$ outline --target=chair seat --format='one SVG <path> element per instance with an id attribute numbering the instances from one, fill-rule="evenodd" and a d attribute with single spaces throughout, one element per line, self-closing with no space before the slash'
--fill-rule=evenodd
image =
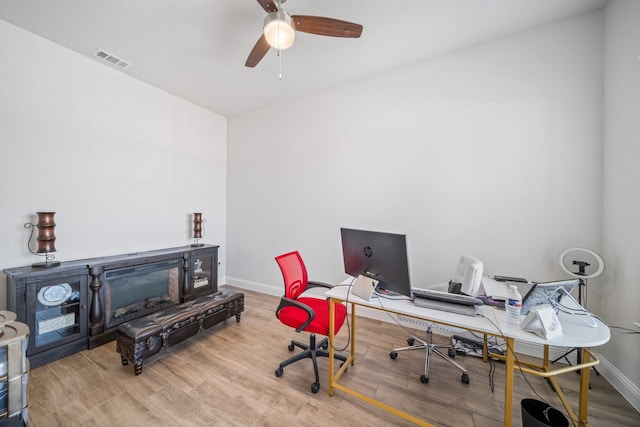
<path id="1" fill-rule="evenodd" d="M 296 329 L 307 320 L 307 313 L 299 308 L 293 307 L 284 307 L 279 314 L 279 318 L 282 323 Z M 316 333 L 322 335 L 328 335 L 329 327 L 329 316 L 316 316 L 304 330 L 311 333 Z M 311 298 L 302 297 L 297 299 L 297 301 L 310 307 L 317 313 L 328 312 L 329 301 L 325 299 Z M 344 322 L 346 317 L 346 307 L 342 304 L 335 304 L 334 323 L 334 330 L 337 335 Z"/>

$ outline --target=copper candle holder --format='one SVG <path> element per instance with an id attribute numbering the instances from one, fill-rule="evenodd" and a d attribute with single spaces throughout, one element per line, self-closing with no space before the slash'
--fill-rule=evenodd
<path id="1" fill-rule="evenodd" d="M 199 241 L 203 236 L 204 227 L 202 225 L 204 221 L 202 218 L 202 213 L 193 213 L 193 225 L 194 223 L 193 233 L 194 243 L 191 244 L 192 247 L 200 247 L 205 245 Z"/>
<path id="2" fill-rule="evenodd" d="M 60 261 L 54 261 L 55 256 L 50 253 L 56 252 L 55 243 L 56 238 L 55 233 L 55 228 L 56 224 L 54 218 L 56 212 L 37 212 L 38 220 L 37 224 L 29 223 L 24 224 L 24 228 L 31 229 L 31 233 L 28 242 L 28 250 L 35 255 L 46 257 L 44 262 L 32 264 L 32 267 L 39 268 L 45 268 L 54 267 L 60 265 Z M 37 237 L 38 247 L 35 252 L 31 249 L 30 244 L 35 227 L 39 228 Z"/>

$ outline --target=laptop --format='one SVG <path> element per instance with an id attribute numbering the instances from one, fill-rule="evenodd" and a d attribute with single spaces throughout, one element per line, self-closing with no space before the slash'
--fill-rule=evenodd
<path id="1" fill-rule="evenodd" d="M 543 304 L 559 303 L 565 293 L 569 293 L 580 283 L 580 279 L 570 279 L 565 280 L 537 283 L 539 282 L 533 282 L 526 294 L 523 294 L 519 286 L 519 291 L 523 297 L 521 315 L 524 316 L 528 314 L 532 307 Z"/>
<path id="2" fill-rule="evenodd" d="M 482 278 L 482 286 L 481 290 L 486 296 L 490 297 L 494 300 L 505 301 L 508 299 L 508 291 L 510 285 L 516 285 L 517 288 L 523 299 L 530 291 L 534 285 L 534 282 L 530 282 L 524 279 L 510 280 L 503 280 L 506 279 L 502 276 L 500 281 L 486 276 Z"/>

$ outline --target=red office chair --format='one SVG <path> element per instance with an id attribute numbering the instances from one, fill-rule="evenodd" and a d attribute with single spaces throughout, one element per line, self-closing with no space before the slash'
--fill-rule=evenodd
<path id="1" fill-rule="evenodd" d="M 316 381 L 311 386 L 311 392 L 317 393 L 320 387 L 318 370 L 316 357 L 328 357 L 328 337 L 316 343 L 316 334 L 327 336 L 329 332 L 329 301 L 325 298 L 319 297 L 299 296 L 306 290 L 313 287 L 331 287 L 327 284 L 319 282 L 308 281 L 307 270 L 299 253 L 295 251 L 278 256 L 275 258 L 282 272 L 285 285 L 285 293 L 281 300 L 276 312 L 276 316 L 284 325 L 295 328 L 296 332 L 306 331 L 311 333 L 308 345 L 292 340 L 288 348 L 292 352 L 296 346 L 304 351 L 282 362 L 276 370 L 275 375 L 280 378 L 283 374 L 283 368 L 297 361 L 308 358 L 312 359 Z M 346 306 L 342 304 L 336 304 L 334 314 L 335 335 L 341 329 L 346 317 Z M 334 353 L 334 358 L 345 362 L 347 357 Z"/>

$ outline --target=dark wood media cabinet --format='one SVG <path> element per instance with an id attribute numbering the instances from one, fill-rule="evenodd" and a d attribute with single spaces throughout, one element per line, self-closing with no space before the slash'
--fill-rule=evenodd
<path id="1" fill-rule="evenodd" d="M 7 309 L 15 313 L 18 321 L 27 324 L 30 329 L 29 344 L 27 352 L 31 367 L 34 368 L 86 349 L 94 348 L 115 339 L 118 325 L 177 304 L 183 303 L 218 290 L 218 245 L 205 245 L 200 247 L 188 246 L 63 262 L 59 266 L 48 268 L 18 267 L 3 270 L 7 277 Z M 125 301 L 118 306 L 119 300 L 130 298 L 137 292 L 131 289 L 130 275 L 142 277 L 140 287 L 147 292 L 151 292 L 157 280 L 165 280 L 164 288 L 157 295 L 138 301 Z M 110 290 L 117 285 L 123 289 L 118 295 Z"/>

